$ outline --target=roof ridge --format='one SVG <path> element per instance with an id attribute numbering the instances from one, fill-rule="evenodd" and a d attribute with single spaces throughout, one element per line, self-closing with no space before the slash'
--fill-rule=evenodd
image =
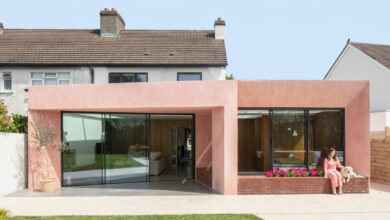
<path id="1" fill-rule="evenodd" d="M 390 46 L 390 44 L 384 44 L 374 43 L 370 43 L 356 42 L 352 42 L 352 41 L 348 43 L 353 44 L 361 44 L 365 45 L 363 44 L 367 45 L 371 45 L 384 46 Z"/>
<path id="2" fill-rule="evenodd" d="M 101 30 L 99 29 L 66 29 L 52 28 L 54 29 L 48 28 L 37 29 L 31 28 L 6 28 L 3 30 L 34 30 L 39 31 L 37 30 L 50 31 L 92 31 Z M 194 29 L 125 29 L 121 31 L 215 31 L 212 29 L 207 30 L 205 29 L 200 29 L 202 30 Z"/>

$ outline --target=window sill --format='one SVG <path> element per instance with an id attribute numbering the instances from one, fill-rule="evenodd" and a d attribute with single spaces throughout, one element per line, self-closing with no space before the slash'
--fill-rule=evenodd
<path id="1" fill-rule="evenodd" d="M 15 92 L 12 90 L 3 90 L 5 91 L 0 91 L 0 94 L 11 94 Z"/>

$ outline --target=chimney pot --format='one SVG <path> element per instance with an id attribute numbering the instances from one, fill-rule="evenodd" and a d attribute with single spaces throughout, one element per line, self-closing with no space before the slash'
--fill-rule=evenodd
<path id="1" fill-rule="evenodd" d="M 3 34 L 4 30 L 3 22 L 2 24 L 0 21 L 0 35 Z"/>
<path id="2" fill-rule="evenodd" d="M 112 8 L 112 11 L 116 11 L 116 8 Z"/>
<path id="3" fill-rule="evenodd" d="M 108 10 L 108 8 L 105 8 L 104 11 L 107 12 Z"/>
<path id="4" fill-rule="evenodd" d="M 220 17 L 218 17 L 217 21 L 216 19 L 214 23 L 215 33 L 215 39 L 218 40 L 224 40 L 225 38 L 225 28 L 226 24 L 224 20 Z"/>

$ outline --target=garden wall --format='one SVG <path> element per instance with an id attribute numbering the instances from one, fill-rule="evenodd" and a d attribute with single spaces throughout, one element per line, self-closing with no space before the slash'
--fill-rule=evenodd
<path id="1" fill-rule="evenodd" d="M 331 193 L 331 184 L 330 179 L 326 179 L 322 177 L 276 177 L 254 176 L 238 176 L 238 194 L 310 194 Z M 369 179 L 364 176 L 352 178 L 349 182 L 344 185 L 343 190 L 344 193 L 369 193 Z"/>
<path id="2" fill-rule="evenodd" d="M 10 133 L 6 133 L 0 132 L 0 197 L 16 191 L 26 188 L 27 158 L 27 136 L 24 134 Z"/>
<path id="3" fill-rule="evenodd" d="M 390 155 L 390 143 L 387 142 L 387 144 L 384 140 L 380 142 L 371 141 L 371 181 L 386 184 L 390 184 L 390 159 L 389 161 Z"/>

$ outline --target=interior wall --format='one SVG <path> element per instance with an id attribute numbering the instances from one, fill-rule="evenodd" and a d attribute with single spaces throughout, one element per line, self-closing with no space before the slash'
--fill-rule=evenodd
<path id="1" fill-rule="evenodd" d="M 192 129 L 192 119 L 150 119 L 150 148 L 151 146 L 150 152 L 162 152 L 162 154 L 166 159 L 167 167 L 171 166 L 171 159 L 170 161 L 172 149 L 172 129 L 176 127 L 187 128 Z"/>
<path id="2" fill-rule="evenodd" d="M 263 170 L 263 156 L 261 159 L 257 157 L 256 151 L 262 151 L 262 133 L 261 118 L 254 119 L 238 119 L 238 161 L 239 171 L 247 171 Z"/>

